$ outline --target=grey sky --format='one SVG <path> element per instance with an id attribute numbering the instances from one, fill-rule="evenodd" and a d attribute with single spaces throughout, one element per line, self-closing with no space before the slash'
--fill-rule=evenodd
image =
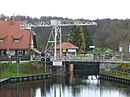
<path id="1" fill-rule="evenodd" d="M 11 16 L 12 15 L 22 15 L 34 17 L 47 16 L 51 16 L 66 17 L 75 19 L 78 18 L 90 19 L 94 19 L 113 18 L 111 19 L 115 18 L 122 19 L 130 18 L 130 0 L 2 0 L 0 3 L 0 14 L 4 13 L 3 14 Z"/>

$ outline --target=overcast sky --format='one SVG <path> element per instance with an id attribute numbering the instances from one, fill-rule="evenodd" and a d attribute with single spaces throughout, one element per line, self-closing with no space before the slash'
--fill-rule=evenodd
<path id="1" fill-rule="evenodd" d="M 130 20 L 130 0 L 1 0 L 0 3 L 0 14 L 4 14 L 8 16 L 15 15 L 22 15 L 34 17 L 40 18 L 38 17 L 43 16 L 51 16 L 66 17 L 70 18 L 75 19 L 81 18 L 94 20 L 95 19 L 111 18 L 114 19 L 116 18 L 121 19 L 125 19 L 129 18 Z"/>

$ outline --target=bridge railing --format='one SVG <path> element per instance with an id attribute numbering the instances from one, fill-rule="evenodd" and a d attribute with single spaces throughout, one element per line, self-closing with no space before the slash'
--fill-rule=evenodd
<path id="1" fill-rule="evenodd" d="M 92 56 L 80 55 L 75 56 L 73 55 L 67 55 L 69 56 L 64 56 L 63 55 L 62 60 L 93 60 L 93 57 Z"/>
<path id="2" fill-rule="evenodd" d="M 71 55 L 62 56 L 62 60 L 77 60 L 78 62 L 78 60 L 82 61 L 86 60 L 91 61 L 103 61 L 103 59 L 97 58 L 94 57 L 93 54 L 78 54 L 77 56 Z"/>
<path id="3" fill-rule="evenodd" d="M 92 54 L 78 54 L 77 56 L 71 55 L 62 56 L 61 60 L 77 60 L 78 62 L 78 60 L 82 61 L 86 60 L 91 61 L 96 61 L 105 62 L 107 61 L 112 62 L 110 61 L 115 62 L 119 62 L 124 60 L 120 59 L 116 60 L 111 58 L 112 59 L 106 59 L 100 56 L 95 56 Z"/>
<path id="4" fill-rule="evenodd" d="M 94 56 L 93 54 L 77 54 L 76 56 L 74 55 L 70 55 L 62 56 L 61 59 L 58 55 L 56 58 L 56 60 L 69 61 L 73 60 L 71 61 L 75 60 L 73 61 L 93 61 L 98 62 L 96 61 L 101 62 L 114 62 L 119 63 L 126 62 L 128 61 L 124 61 L 121 59 L 117 60 L 109 59 L 102 58 L 98 56 Z M 53 56 L 51 57 L 51 61 L 55 60 Z"/>

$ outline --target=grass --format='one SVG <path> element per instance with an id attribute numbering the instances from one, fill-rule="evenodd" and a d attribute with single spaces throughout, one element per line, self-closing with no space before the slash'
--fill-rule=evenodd
<path id="1" fill-rule="evenodd" d="M 45 74 L 45 72 L 43 70 L 44 66 L 41 64 L 39 63 L 41 62 L 30 62 L 32 63 L 28 62 L 24 62 L 26 63 L 22 63 L 18 65 L 19 69 L 18 70 L 18 74 L 17 71 L 17 65 L 16 64 L 12 64 L 9 66 L 7 67 L 9 68 L 5 69 L 7 70 L 2 73 L 1 74 L 0 78 L 14 77 L 19 76 L 29 76 L 39 74 Z"/>
<path id="2" fill-rule="evenodd" d="M 114 72 L 110 72 L 106 74 L 114 77 L 116 77 L 125 79 L 129 79 L 130 81 L 130 73 L 118 71 L 112 71 Z"/>
<path id="3" fill-rule="evenodd" d="M 113 70 L 108 71 L 107 75 L 109 75 L 115 77 L 121 78 L 128 79 L 130 80 L 130 74 L 129 69 L 130 67 L 130 63 L 122 63 L 113 68 Z"/>
<path id="4" fill-rule="evenodd" d="M 126 79 L 130 79 L 127 75 L 115 74 L 111 74 L 112 76 L 122 78 Z"/>

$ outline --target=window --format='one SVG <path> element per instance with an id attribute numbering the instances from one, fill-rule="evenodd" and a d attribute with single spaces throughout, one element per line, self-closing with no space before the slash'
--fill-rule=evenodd
<path id="1" fill-rule="evenodd" d="M 0 56 L 5 56 L 6 54 L 6 50 L 0 50 Z"/>
<path id="2" fill-rule="evenodd" d="M 5 40 L 2 38 L 0 38 L 0 42 L 3 42 Z"/>
<path id="3" fill-rule="evenodd" d="M 20 42 L 20 40 L 21 40 L 23 36 L 13 36 L 12 34 L 13 41 L 16 42 Z"/>
<path id="4" fill-rule="evenodd" d="M 20 56 L 26 55 L 25 54 L 25 50 L 16 50 L 15 53 L 15 55 Z"/>
<path id="5" fill-rule="evenodd" d="M 16 39 L 18 38 L 14 39 L 15 42 L 20 42 L 20 39 Z"/>

